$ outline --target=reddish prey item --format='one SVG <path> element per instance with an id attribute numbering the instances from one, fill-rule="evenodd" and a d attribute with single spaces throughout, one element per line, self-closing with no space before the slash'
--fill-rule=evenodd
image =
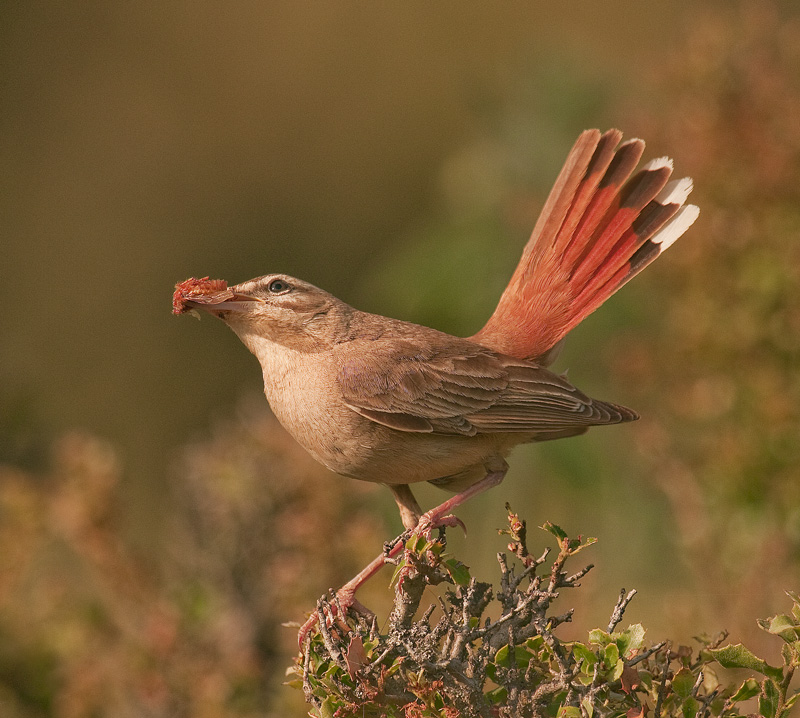
<path id="1" fill-rule="evenodd" d="M 191 311 L 191 307 L 187 305 L 187 301 L 204 304 L 213 304 L 225 301 L 233 298 L 233 292 L 228 289 L 227 282 L 221 279 L 210 279 L 208 276 L 200 279 L 192 277 L 175 285 L 175 291 L 173 295 L 173 314 L 178 315 Z"/>

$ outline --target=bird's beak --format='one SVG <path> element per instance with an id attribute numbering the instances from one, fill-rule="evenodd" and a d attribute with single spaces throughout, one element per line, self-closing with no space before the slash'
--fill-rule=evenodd
<path id="1" fill-rule="evenodd" d="M 206 277 L 201 279 L 191 278 L 176 285 L 173 297 L 173 314 L 182 314 L 197 309 L 203 309 L 212 313 L 221 310 L 239 312 L 247 311 L 254 302 L 263 303 L 264 299 L 239 290 L 238 286 L 228 287 L 226 280 L 213 280 Z"/>

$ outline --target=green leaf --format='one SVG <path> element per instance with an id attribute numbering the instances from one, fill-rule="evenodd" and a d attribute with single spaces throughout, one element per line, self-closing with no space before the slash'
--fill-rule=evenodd
<path id="1" fill-rule="evenodd" d="M 486 666 L 486 674 L 493 682 L 498 683 L 497 670 L 497 666 L 493 663 L 488 663 Z"/>
<path id="2" fill-rule="evenodd" d="M 797 667 L 800 663 L 800 641 L 791 641 L 793 642 L 784 643 L 782 647 L 781 652 L 784 662 L 784 666 L 788 667 L 792 666 Z"/>
<path id="3" fill-rule="evenodd" d="M 506 687 L 499 687 L 493 690 L 492 690 L 485 694 L 489 701 L 495 705 L 502 705 L 506 703 L 508 695 Z"/>
<path id="4" fill-rule="evenodd" d="M 470 572 L 468 567 L 460 561 L 454 558 L 448 558 L 443 561 L 442 564 L 453 580 L 455 584 L 462 586 L 466 586 L 469 584 L 471 577 Z"/>
<path id="5" fill-rule="evenodd" d="M 425 549 L 436 557 L 440 556 L 444 550 L 445 547 L 443 543 L 439 541 L 435 541 L 431 543 Z"/>
<path id="6" fill-rule="evenodd" d="M 581 703 L 584 709 L 584 711 L 588 718 L 592 718 L 594 711 L 594 707 L 592 699 L 588 696 L 586 696 Z"/>
<path id="7" fill-rule="evenodd" d="M 335 701 L 333 696 L 330 696 L 324 700 L 320 707 L 319 711 L 321 718 L 333 718 L 335 713 L 336 709 Z"/>
<path id="8" fill-rule="evenodd" d="M 510 667 L 509 649 L 509 645 L 506 644 L 498 650 L 495 655 L 494 662 L 499 666 L 506 668 Z"/>
<path id="9" fill-rule="evenodd" d="M 620 634 L 620 638 L 617 641 L 621 655 L 627 655 L 629 652 L 638 650 L 642 646 L 646 631 L 642 624 L 637 623 L 630 625 Z"/>
<path id="10" fill-rule="evenodd" d="M 568 538 L 567 533 L 559 526 L 551 522 L 547 521 L 540 527 L 544 530 L 547 531 L 556 537 L 560 542 Z"/>
<path id="11" fill-rule="evenodd" d="M 674 676 L 672 680 L 672 687 L 674 692 L 682 699 L 686 699 L 691 695 L 696 679 L 690 670 L 686 668 L 681 668 Z"/>
<path id="12" fill-rule="evenodd" d="M 419 554 L 427 550 L 432 546 L 432 542 L 427 540 L 424 535 L 420 534 L 421 535 L 412 535 L 406 542 L 406 548 L 410 551 Z"/>
<path id="13" fill-rule="evenodd" d="M 771 666 L 761 659 L 756 656 L 740 643 L 735 645 L 729 645 L 719 649 L 711 649 L 711 653 L 714 659 L 721 665 L 726 668 L 744 668 L 755 671 L 764 675 L 772 677 L 779 681 L 782 680 L 783 674 L 782 669 Z"/>
<path id="14" fill-rule="evenodd" d="M 610 643 L 605 647 L 604 656 L 604 664 L 609 668 L 616 665 L 620 658 L 620 652 L 616 643 Z"/>
<path id="15" fill-rule="evenodd" d="M 330 666 L 330 660 L 323 660 L 316 666 L 315 673 L 316 677 L 322 677 L 328 670 Z"/>
<path id="16" fill-rule="evenodd" d="M 575 706 L 561 706 L 559 709 L 557 714 L 558 718 L 581 718 L 581 712 L 579 707 Z"/>
<path id="17" fill-rule="evenodd" d="M 522 668 L 526 668 L 534 656 L 527 649 L 522 646 L 517 646 L 515 652 L 517 667 Z"/>
<path id="18" fill-rule="evenodd" d="M 602 646 L 608 645 L 612 640 L 611 635 L 605 631 L 601 629 L 594 629 L 589 632 L 589 639 L 590 643 L 594 643 L 598 644 Z"/>
<path id="19" fill-rule="evenodd" d="M 698 700 L 693 697 L 688 697 L 683 702 L 681 706 L 681 711 L 684 718 L 695 718 L 700 708 L 700 704 Z"/>
<path id="20" fill-rule="evenodd" d="M 778 688 L 773 681 L 769 679 L 765 679 L 762 686 L 762 692 L 758 700 L 759 710 L 759 714 L 765 718 L 776 718 L 777 710 L 779 702 L 779 692 Z"/>
<path id="21" fill-rule="evenodd" d="M 792 617 L 784 614 L 779 614 L 770 619 L 757 621 L 759 627 L 771 634 L 780 636 L 785 642 L 790 643 L 794 642 L 800 638 L 800 627 Z"/>
<path id="22" fill-rule="evenodd" d="M 735 703 L 750 699 L 760 692 L 761 688 L 757 680 L 753 678 L 747 678 L 737 691 L 732 695 L 730 700 Z"/>
<path id="23" fill-rule="evenodd" d="M 596 654 L 583 644 L 575 642 L 577 643 L 572 644 L 572 652 L 577 662 L 583 662 L 583 667 L 587 666 L 591 667 L 596 663 L 597 659 Z"/>
<path id="24" fill-rule="evenodd" d="M 573 555 L 597 542 L 597 539 L 594 537 L 588 537 L 584 540 L 578 539 L 574 539 L 570 540 L 569 545 L 570 553 Z"/>
<path id="25" fill-rule="evenodd" d="M 613 669 L 608 676 L 608 682 L 614 682 L 618 681 L 621 677 L 624 670 L 624 663 L 620 658 L 616 663 Z"/>
<path id="26" fill-rule="evenodd" d="M 800 596 L 797 592 L 791 591 L 786 591 L 786 593 L 789 597 L 793 601 L 792 614 L 797 622 L 800 623 Z"/>
<path id="27" fill-rule="evenodd" d="M 649 671 L 645 670 L 639 670 L 639 676 L 643 684 L 648 691 L 653 690 L 653 675 Z"/>
<path id="28" fill-rule="evenodd" d="M 401 667 L 402 663 L 402 659 L 396 659 L 386 670 L 384 674 L 386 678 L 393 675 L 398 672 Z"/>
<path id="29" fill-rule="evenodd" d="M 390 586 L 393 587 L 397 584 L 397 581 L 403 569 L 407 567 L 408 563 L 404 560 L 400 561 L 393 572 L 392 577 L 390 582 Z"/>
<path id="30" fill-rule="evenodd" d="M 527 639 L 525 643 L 526 647 L 530 649 L 534 654 L 538 655 L 542 650 L 545 646 L 543 636 L 538 635 L 531 638 Z"/>
<path id="31" fill-rule="evenodd" d="M 514 652 L 516 668 L 526 668 L 533 656 L 523 645 L 517 645 Z M 494 661 L 496 665 L 505 668 L 510 668 L 510 650 L 507 643 L 496 652 Z"/>

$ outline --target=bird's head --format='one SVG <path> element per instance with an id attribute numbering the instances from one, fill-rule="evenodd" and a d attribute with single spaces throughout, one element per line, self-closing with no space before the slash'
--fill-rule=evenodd
<path id="1" fill-rule="evenodd" d="M 303 351 L 326 347 L 338 340 L 347 329 L 352 308 L 328 293 L 309 283 L 284 274 L 270 274 L 229 287 L 224 280 L 198 279 L 192 278 L 178 284 L 173 295 L 173 314 L 202 310 L 223 320 L 256 355 L 258 347 L 264 342 L 276 343 Z"/>

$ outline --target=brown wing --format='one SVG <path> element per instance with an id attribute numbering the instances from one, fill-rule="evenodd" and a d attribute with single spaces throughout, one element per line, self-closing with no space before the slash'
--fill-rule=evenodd
<path id="1" fill-rule="evenodd" d="M 630 410 L 589 398 L 564 379 L 535 365 L 498 354 L 469 342 L 447 343 L 440 346 L 422 346 L 410 340 L 395 339 L 389 342 L 370 342 L 369 351 L 352 354 L 341 363 L 338 382 L 347 405 L 370 420 L 402 431 L 453 434 L 470 436 L 480 433 L 515 432 L 525 433 L 548 432 L 633 420 L 638 416 Z"/>

